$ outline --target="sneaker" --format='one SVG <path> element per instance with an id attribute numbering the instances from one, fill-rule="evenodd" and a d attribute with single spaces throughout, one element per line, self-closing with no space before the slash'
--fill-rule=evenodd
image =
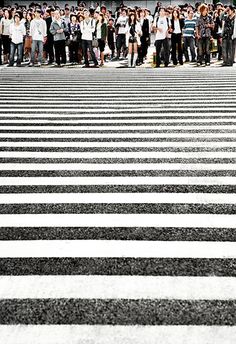
<path id="1" fill-rule="evenodd" d="M 29 65 L 27 66 L 32 67 L 35 65 L 32 63 L 33 62 L 29 63 Z"/>
<path id="2" fill-rule="evenodd" d="M 41 67 L 41 62 L 38 62 L 37 66 L 38 64 L 38 67 Z"/>
<path id="3" fill-rule="evenodd" d="M 210 66 L 210 62 L 208 62 L 207 61 L 206 66 Z"/>

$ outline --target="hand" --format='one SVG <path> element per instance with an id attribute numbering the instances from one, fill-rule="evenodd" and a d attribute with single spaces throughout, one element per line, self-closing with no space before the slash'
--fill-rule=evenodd
<path id="1" fill-rule="evenodd" d="M 161 34 L 163 31 L 163 29 L 161 28 L 157 28 L 157 29 Z"/>
<path id="2" fill-rule="evenodd" d="M 57 33 L 63 33 L 63 29 L 59 29 L 58 28 Z"/>

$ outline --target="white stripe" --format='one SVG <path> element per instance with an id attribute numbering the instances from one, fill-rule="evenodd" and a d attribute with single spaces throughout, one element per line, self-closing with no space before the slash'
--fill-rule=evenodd
<path id="1" fill-rule="evenodd" d="M 192 214 L 57 214 L 55 217 L 50 214 L 26 214 L 14 215 L 0 215 L 0 223 L 2 227 L 6 226 L 7 227 L 30 227 L 34 226 L 45 227 L 49 226 L 64 227 L 72 226 L 73 227 L 83 226 L 88 227 L 174 227 L 185 227 L 222 228 L 235 228 L 236 219 L 236 215 Z"/>
<path id="2" fill-rule="evenodd" d="M 52 177 L 0 177 L 0 185 L 116 185 L 138 185 L 142 184 L 147 185 L 159 185 L 174 184 L 197 185 L 235 185 L 236 181 L 236 177 L 62 177 L 58 178 Z"/>
<path id="3" fill-rule="evenodd" d="M 64 203 L 68 204 L 75 203 L 79 204 L 88 203 L 93 203 L 97 204 L 104 203 L 128 203 L 132 204 L 135 203 L 144 204 L 153 203 L 158 204 L 165 203 L 172 204 L 170 203 L 207 204 L 211 203 L 214 204 L 236 204 L 236 194 L 223 194 L 187 193 L 68 193 L 70 194 L 62 193 L 57 193 L 53 194 L 49 193 L 32 193 L 16 194 L 0 194 L 0 204 L 25 203 L 33 204 L 38 203 L 43 203 L 47 204 L 54 203 Z"/>
<path id="4" fill-rule="evenodd" d="M 133 126 L 132 124 L 124 126 L 113 126 L 113 122 L 111 125 L 103 126 L 102 125 L 90 126 L 89 124 L 86 126 L 64 126 L 63 124 L 59 126 L 52 126 L 48 125 L 47 127 L 25 125 L 24 127 L 14 126 L 2 126 L 0 121 L 0 131 L 5 129 L 10 130 L 23 130 L 21 131 L 28 130 L 94 130 L 92 131 L 99 130 L 203 130 L 207 129 L 214 130 L 216 129 L 221 130 L 236 130 L 236 125 L 206 125 L 199 126 L 193 125 L 189 125 L 185 126 L 181 125 L 165 125 L 155 126 L 143 125 Z"/>
<path id="5" fill-rule="evenodd" d="M 100 257 L 153 258 L 232 258 L 236 258 L 236 242 L 187 242 L 145 241 L 95 240 L 58 240 L 44 241 L 40 240 L 26 241 L 23 240 L 19 241 L 0 241 L 0 257 L 4 258 L 9 257 L 82 257 Z"/>
<path id="6" fill-rule="evenodd" d="M 61 107 L 61 104 L 59 107 L 55 106 L 54 107 L 58 114 L 61 113 L 65 114 L 65 109 L 69 109 L 70 113 L 75 113 L 77 114 L 82 112 L 83 114 L 86 113 L 92 114 L 93 113 L 102 113 L 106 112 L 107 113 L 113 112 L 118 113 L 124 113 L 125 110 L 130 109 L 137 109 L 137 105 L 125 105 L 121 107 L 117 108 L 117 105 L 112 105 L 112 104 L 106 107 L 104 106 L 101 107 L 97 106 L 85 108 L 81 109 L 75 108 L 71 108 L 70 105 Z M 24 112 L 36 111 L 31 107 L 27 107 L 24 105 L 20 106 L 15 106 L 15 108 L 18 112 L 21 108 Z M 37 113 L 46 113 L 52 111 L 52 107 L 42 107 L 37 107 Z M 14 107 L 12 105 L 1 107 L 1 111 L 4 112 L 14 111 Z M 227 107 L 223 107 L 223 111 L 225 112 L 229 111 L 236 110 L 236 106 L 229 106 Z M 222 107 L 215 107 L 214 110 L 210 107 L 209 108 L 211 111 L 222 112 Z M 142 105 L 142 110 L 149 111 L 150 109 L 150 104 L 146 105 Z M 163 109 L 165 105 L 159 105 L 155 104 L 153 108 L 158 109 Z M 180 108 L 180 106 L 173 106 L 173 110 Z M 193 110 L 193 105 L 189 106 L 189 110 Z M 206 104 L 205 107 L 201 107 L 201 109 L 206 109 Z M 200 113 L 200 108 L 196 108 L 197 109 Z M 172 107 L 168 105 L 169 109 Z M 186 111 L 186 105 L 185 108 Z M 175 95 L 176 97 L 176 92 Z M 144 95 L 139 95 L 142 96 Z"/>
<path id="7" fill-rule="evenodd" d="M 127 116 L 131 117 L 133 116 L 138 117 L 142 121 L 143 117 L 150 116 L 157 116 L 158 119 L 159 115 L 162 119 L 162 116 L 171 117 L 177 117 L 176 121 L 177 120 L 179 120 L 178 117 L 183 118 L 181 117 L 193 115 L 191 114 L 182 112 L 180 113 L 166 112 L 161 114 L 157 114 L 148 112 L 145 112 L 145 114 L 141 113 L 136 113 L 134 112 L 131 114 L 124 111 L 118 115 L 122 117 L 127 117 Z M 50 113 L 50 109 L 47 113 L 36 113 L 38 112 L 28 114 L 26 113 L 18 113 L 14 111 L 14 113 L 1 113 L 1 116 L 2 117 L 18 117 L 32 119 L 35 117 L 40 117 L 45 120 L 45 117 L 50 117 L 52 118 L 57 117 L 58 119 L 58 114 L 54 113 Z M 200 112 L 198 113 L 194 113 L 194 117 L 193 121 L 198 120 L 202 120 L 201 118 L 197 118 L 200 117 L 204 116 L 205 118 L 213 116 L 211 112 L 206 113 Z M 109 111 L 109 115 L 102 113 L 93 113 L 92 117 L 96 117 L 98 118 L 107 116 L 112 117 L 117 117 L 117 114 L 115 112 L 111 113 Z M 222 111 L 218 112 L 214 111 L 214 116 L 221 117 L 222 117 Z M 90 117 L 92 116 L 88 113 L 89 114 L 85 113 L 84 112 L 83 117 Z M 236 117 L 235 113 L 228 114 L 232 117 Z M 218 120 L 216 119 L 212 120 L 210 117 L 209 122 Z M 225 120 L 231 121 L 231 119 L 223 119 L 223 121 L 227 121 Z M 70 113 L 67 115 L 71 117 Z M 63 117 L 67 117 L 67 116 L 63 116 Z M 1 109 L 0 107 L 0 113 Z M 162 120 L 165 121 L 165 119 Z"/>
<path id="8" fill-rule="evenodd" d="M 227 134 L 219 133 L 162 133 L 133 133 L 124 133 L 126 134 L 118 133 L 107 133 L 103 134 L 99 133 L 89 133 L 91 134 L 75 133 L 77 134 L 69 133 L 64 134 L 62 133 L 30 133 L 26 134 L 22 132 L 23 133 L 0 133 L 0 137 L 19 138 L 94 138 L 141 138 L 139 137 L 146 138 L 190 138 L 197 137 L 198 139 L 205 138 L 209 139 L 214 138 L 222 138 L 222 140 L 225 138 L 235 138 L 235 133 L 225 133 Z"/>
<path id="9" fill-rule="evenodd" d="M 58 178 L 52 177 L 0 177 L 0 185 L 116 185 L 138 185 L 142 184 L 147 185 L 159 185 L 174 184 L 197 185 L 235 185 L 236 181 L 236 177 L 62 177 Z"/>
<path id="10" fill-rule="evenodd" d="M 201 142 L 0 142 L 0 147 L 35 147 L 39 148 L 46 147 L 60 147 L 67 148 L 74 147 L 79 148 L 84 147 L 88 148 L 95 147 L 103 147 L 116 148 L 114 147 L 123 148 L 139 148 L 137 147 L 146 148 L 152 148 L 156 147 L 164 149 L 169 147 L 174 148 L 184 148 L 188 147 L 201 148 L 236 148 L 236 142 L 206 142 Z"/>
<path id="11" fill-rule="evenodd" d="M 4 325 L 0 325 L 0 330 L 2 343 L 7 344 L 86 344 L 163 344 L 227 344 L 232 344 L 236 342 L 236 327 L 234 326 L 146 326 L 139 326 L 89 325 Z"/>
<path id="12" fill-rule="evenodd" d="M 128 118 L 120 119 L 100 119 L 98 116 L 98 119 L 89 119 L 89 122 L 84 120 L 83 121 L 74 119 L 64 120 L 63 117 L 59 118 L 58 117 L 52 120 L 45 119 L 45 116 L 43 116 L 39 119 L 33 121 L 32 116 L 27 117 L 22 115 L 20 121 L 15 115 L 11 115 L 12 119 L 10 120 L 3 120 L 5 121 L 0 123 L 24 123 L 33 124 L 45 123 L 50 124 L 57 123 L 62 125 L 63 123 L 72 124 L 72 123 L 77 124 L 88 124 L 100 122 L 101 123 L 108 123 L 112 124 L 117 123 L 121 124 L 123 123 L 127 123 L 131 125 L 134 123 L 145 122 L 148 124 L 149 122 L 154 123 L 160 124 L 165 123 L 173 123 L 177 122 L 184 123 L 188 123 L 191 125 L 192 122 L 196 123 L 200 122 L 201 123 L 205 123 L 206 126 L 208 123 L 217 122 L 219 123 L 224 122 L 231 122 L 235 123 L 236 122 L 234 118 L 216 118 L 212 119 L 204 118 L 195 118 L 187 119 L 179 118 L 181 119 L 176 118 L 172 119 L 163 119 L 143 118 L 139 115 L 137 119 Z M 199 126 L 200 128 L 203 126 Z M 52 118 L 54 117 L 49 116 Z"/>
<path id="13" fill-rule="evenodd" d="M 48 298 L 61 298 L 112 299 L 168 299 L 211 300 L 218 299 L 223 300 L 236 299 L 236 279 L 233 277 L 159 277 L 145 276 L 0 276 L 0 299 Z"/>
<path id="14" fill-rule="evenodd" d="M 236 152 L 105 152 L 101 153 L 97 152 L 93 153 L 94 152 L 0 152 L 0 158 L 10 158 L 14 157 L 19 158 L 77 158 L 90 158 L 88 159 L 97 158 L 132 158 L 137 159 L 146 158 L 154 158 L 159 159 L 170 158 L 206 158 L 210 159 L 217 158 L 236 158 Z"/>
<path id="15" fill-rule="evenodd" d="M 114 171 L 130 170 L 137 171 L 154 170 L 158 171 L 163 170 L 178 170 L 182 171 L 191 170 L 207 170 L 211 171 L 224 170 L 235 170 L 235 164 L 179 164 L 140 164 L 82 164 L 78 163 L 70 164 L 41 164 L 33 163 L 27 164 L 23 163 L 19 164 L 8 164 L 10 163 L 2 164 L 0 162 L 0 170 L 57 170 L 84 171 L 84 170 L 89 171 L 99 170 Z"/>
<path id="16" fill-rule="evenodd" d="M 23 99 L 4 99 L 4 106 L 19 104 L 27 105 L 27 106 L 32 104 L 35 105 L 35 100 L 30 97 L 27 97 L 27 100 Z M 72 100 L 71 98 L 67 101 L 66 105 L 70 104 L 70 103 L 79 105 L 84 104 L 88 105 L 93 104 L 97 105 L 98 101 L 94 99 L 89 99 L 78 100 L 78 98 Z M 187 99 L 182 99 L 181 102 L 185 106 L 189 106 L 193 107 L 193 102 L 195 106 L 202 105 L 204 100 L 200 99 L 195 99 L 191 101 Z M 150 100 L 146 99 L 139 99 L 127 98 L 128 102 L 127 106 L 134 103 L 137 104 L 148 104 L 150 107 Z M 112 103 L 110 99 L 104 98 L 102 101 L 102 105 L 106 104 L 110 105 L 114 104 L 120 104 L 124 105 L 124 100 L 115 99 Z M 64 106 L 65 104 L 64 100 L 58 99 L 51 99 L 47 98 L 47 105 L 51 104 L 53 105 L 60 105 Z M 222 99 L 209 99 L 208 97 L 206 105 L 210 104 L 217 105 L 222 105 Z M 178 106 L 180 105 L 179 101 L 173 100 L 168 101 L 168 105 L 172 105 Z M 153 97 L 151 104 L 156 106 L 156 104 L 161 105 L 160 100 Z M 45 99 L 37 98 L 37 106 L 42 104 L 45 105 Z M 224 100 L 224 104 L 232 104 L 232 100 L 228 99 Z"/>

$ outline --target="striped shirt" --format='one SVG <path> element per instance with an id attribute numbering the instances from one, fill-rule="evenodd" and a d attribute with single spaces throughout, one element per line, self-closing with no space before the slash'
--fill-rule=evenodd
<path id="1" fill-rule="evenodd" d="M 185 37 L 194 37 L 195 35 L 196 20 L 195 18 L 191 19 L 186 18 L 184 22 L 184 26 L 183 35 Z"/>

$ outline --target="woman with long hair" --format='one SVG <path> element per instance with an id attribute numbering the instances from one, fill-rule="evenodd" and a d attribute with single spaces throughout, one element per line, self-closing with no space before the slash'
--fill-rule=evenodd
<path id="1" fill-rule="evenodd" d="M 142 9 L 138 11 L 139 22 L 141 26 L 142 34 L 140 41 L 141 39 L 141 45 L 138 49 L 139 60 L 139 64 L 143 64 L 145 57 L 146 59 L 148 49 L 149 39 L 149 21 L 146 17 L 144 9 Z"/>
<path id="2" fill-rule="evenodd" d="M 30 36 L 30 24 L 33 18 L 33 14 L 32 13 L 28 11 L 26 16 L 26 20 L 24 24 L 25 25 L 26 33 L 24 44 L 24 57 L 26 61 L 28 61 L 30 60 L 31 52 L 32 40 Z"/>
<path id="3" fill-rule="evenodd" d="M 128 67 L 132 67 L 134 68 L 136 67 L 136 63 L 138 56 L 138 45 L 140 45 L 140 38 L 142 34 L 141 26 L 139 22 L 137 21 L 137 17 L 135 12 L 131 12 L 129 15 L 128 21 L 126 25 L 126 36 L 128 45 Z"/>
<path id="4" fill-rule="evenodd" d="M 13 21 L 11 11 L 10 11 L 7 9 L 4 10 L 4 15 L 1 20 L 0 23 L 0 35 L 2 35 L 3 52 L 4 64 L 7 64 L 9 59 L 10 51 L 11 40 L 10 35 L 10 26 Z"/>
<path id="5" fill-rule="evenodd" d="M 176 50 L 178 53 L 178 60 L 180 65 L 183 65 L 183 59 L 182 40 L 182 32 L 184 25 L 184 19 L 180 19 L 180 13 L 178 9 L 174 9 L 173 14 L 172 12 L 171 27 L 171 31 L 172 35 L 171 36 L 172 56 L 172 60 L 174 65 L 177 65 L 177 61 Z"/>
<path id="6" fill-rule="evenodd" d="M 100 66 L 103 66 L 104 64 L 104 51 L 107 38 L 107 25 L 105 22 L 105 16 L 103 13 L 99 13 L 98 18 L 98 20 L 96 24 L 96 36 L 98 40 L 98 46 L 100 53 Z"/>

